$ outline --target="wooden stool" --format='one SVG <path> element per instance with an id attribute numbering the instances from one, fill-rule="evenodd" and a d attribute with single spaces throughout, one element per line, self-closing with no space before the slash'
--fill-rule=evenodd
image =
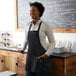
<path id="1" fill-rule="evenodd" d="M 14 72 L 8 71 L 2 71 L 4 72 L 0 72 L 0 76 L 16 76 L 18 75 Z"/>

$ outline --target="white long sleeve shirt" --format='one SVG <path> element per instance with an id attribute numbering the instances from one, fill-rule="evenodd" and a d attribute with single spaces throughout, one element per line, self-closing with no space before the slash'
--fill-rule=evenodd
<path id="1" fill-rule="evenodd" d="M 46 51 L 45 54 L 49 55 L 48 56 L 52 54 L 53 49 L 55 45 L 55 42 L 53 33 L 51 27 L 44 21 L 42 21 L 41 26 L 39 31 L 39 35 L 40 41 L 44 49 L 45 47 Z M 26 24 L 25 27 L 25 36 L 26 34 L 25 45 L 27 41 L 28 30 L 31 23 L 31 22 L 30 22 Z M 37 23 L 37 24 L 34 25 L 32 22 L 32 27 L 31 27 L 30 31 L 37 30 L 38 30 L 39 24 L 41 21 L 40 19 Z M 25 46 L 24 44 L 24 48 L 25 50 Z"/>

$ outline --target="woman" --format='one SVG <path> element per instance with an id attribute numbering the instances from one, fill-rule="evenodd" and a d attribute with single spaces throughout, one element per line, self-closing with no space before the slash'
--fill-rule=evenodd
<path id="1" fill-rule="evenodd" d="M 42 4 L 38 2 L 33 2 L 35 3 L 30 3 L 30 15 L 32 19 L 32 21 L 26 24 L 27 29 L 28 31 L 26 36 L 27 38 L 25 42 L 24 49 L 23 47 L 22 53 L 24 51 L 27 45 L 28 45 L 27 62 L 26 60 L 26 75 L 24 76 L 46 76 L 48 75 L 44 72 L 41 72 L 37 73 L 32 71 L 33 66 L 34 62 L 34 58 L 36 57 L 46 59 L 50 56 L 48 55 L 51 55 L 53 49 L 55 44 L 53 33 L 51 27 L 44 21 L 43 21 L 40 19 L 43 14 L 43 13 L 45 9 Z M 46 41 L 46 36 L 47 36 L 49 43 L 48 45 Z"/>

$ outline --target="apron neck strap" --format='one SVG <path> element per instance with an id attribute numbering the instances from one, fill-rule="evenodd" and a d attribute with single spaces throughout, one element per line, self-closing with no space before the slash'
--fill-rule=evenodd
<path id="1" fill-rule="evenodd" d="M 32 20 L 31 23 L 28 31 L 30 31 L 32 24 Z"/>
<path id="2" fill-rule="evenodd" d="M 39 25 L 38 32 L 40 29 L 40 28 L 42 21 L 41 21 Z"/>

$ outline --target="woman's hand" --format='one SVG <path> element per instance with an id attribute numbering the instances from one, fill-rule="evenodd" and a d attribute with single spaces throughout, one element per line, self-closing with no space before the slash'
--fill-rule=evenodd
<path id="1" fill-rule="evenodd" d="M 49 56 L 46 54 L 44 54 L 40 56 L 37 58 L 42 58 L 47 59 Z"/>

